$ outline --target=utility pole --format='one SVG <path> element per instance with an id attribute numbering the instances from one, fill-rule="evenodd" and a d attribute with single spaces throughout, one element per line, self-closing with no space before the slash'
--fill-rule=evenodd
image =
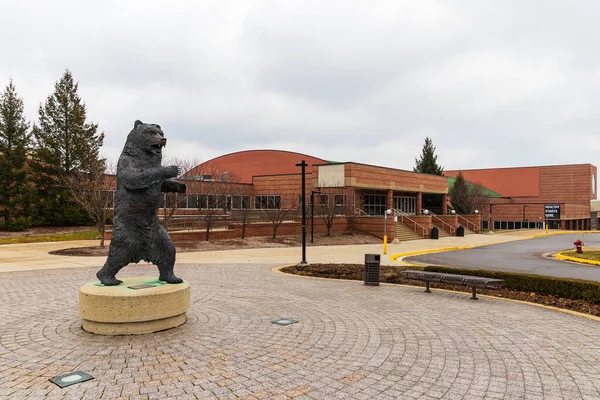
<path id="1" fill-rule="evenodd" d="M 302 196 L 301 200 L 302 214 L 302 260 L 300 265 L 307 265 L 306 256 L 306 218 L 305 197 L 306 199 L 305 192 L 306 188 L 305 187 L 305 174 L 307 163 L 303 160 L 295 165 L 301 167 L 302 175 L 302 182 L 301 186 Z"/>

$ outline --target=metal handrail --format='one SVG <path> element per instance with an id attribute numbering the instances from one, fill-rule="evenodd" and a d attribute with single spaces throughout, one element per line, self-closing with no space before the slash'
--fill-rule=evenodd
<path id="1" fill-rule="evenodd" d="M 355 210 L 355 214 L 358 214 L 359 216 L 363 216 L 363 215 L 368 217 L 372 217 L 373 216 L 367 213 L 363 210 L 359 208 L 356 208 Z"/>
<path id="2" fill-rule="evenodd" d="M 467 228 L 469 228 L 469 224 L 473 226 L 473 230 L 472 228 L 471 230 L 476 233 L 479 232 L 480 228 L 475 224 L 467 219 L 458 214 L 455 214 L 458 216 L 459 220 L 463 220 L 466 222 Z"/>
<path id="3" fill-rule="evenodd" d="M 405 219 L 412 223 L 413 224 L 415 233 L 417 233 L 417 227 L 421 228 L 422 230 L 422 235 L 424 238 L 429 235 L 429 230 L 415 221 L 409 217 L 409 215 L 403 212 L 398 209 L 393 209 L 394 215 L 394 216 L 398 216 L 403 220 L 399 221 L 403 223 Z"/>
<path id="4" fill-rule="evenodd" d="M 451 225 L 447 223 L 440 218 L 435 214 L 432 212 L 430 211 L 427 213 L 437 220 L 442 223 L 442 227 L 443 229 L 445 224 L 446 225 L 449 227 L 449 233 L 451 234 L 455 233 L 455 228 Z"/>

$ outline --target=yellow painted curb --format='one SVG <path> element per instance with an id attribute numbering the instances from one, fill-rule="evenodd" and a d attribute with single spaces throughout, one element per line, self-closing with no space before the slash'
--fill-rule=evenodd
<path id="1" fill-rule="evenodd" d="M 531 238 L 536 238 L 549 236 L 575 234 L 595 234 L 600 233 L 600 229 L 595 231 L 563 231 L 544 233 L 534 236 Z"/>
<path id="2" fill-rule="evenodd" d="M 459 247 L 452 247 L 433 249 L 424 250 L 401 253 L 398 253 L 390 255 L 390 259 L 395 262 L 399 262 L 396 260 L 401 257 L 405 257 L 409 256 L 426 254 L 440 252 L 449 251 L 462 250 L 471 248 L 474 246 L 463 246 Z"/>
<path id="3" fill-rule="evenodd" d="M 600 322 L 600 317 L 566 309 L 535 303 L 519 300 L 511 299 L 489 295 L 477 294 L 478 297 L 482 297 L 517 303 L 556 311 Z M 286 265 L 272 268 L 271 271 L 279 274 L 291 276 L 298 278 L 302 278 L 334 281 L 357 282 L 361 282 L 358 280 L 329 278 L 300 275 L 291 274 L 286 272 L 282 272 L 281 269 L 294 265 L 296 264 Z M 381 282 L 381 285 L 423 289 L 423 286 L 408 285 L 404 284 L 386 283 Z M 440 291 L 468 296 L 472 296 L 472 294 L 468 292 L 456 291 L 446 289 L 434 288 L 436 291 Z"/>
<path id="4" fill-rule="evenodd" d="M 561 260 L 587 264 L 593 265 L 600 266 L 600 261 L 584 259 L 576 257 L 568 256 L 562 253 L 556 253 L 556 258 Z"/>

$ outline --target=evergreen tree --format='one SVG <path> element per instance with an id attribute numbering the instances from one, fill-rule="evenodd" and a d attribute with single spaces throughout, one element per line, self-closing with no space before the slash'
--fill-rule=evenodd
<path id="1" fill-rule="evenodd" d="M 2 217 L 2 228 L 12 230 L 23 230 L 29 227 L 30 199 L 30 188 L 27 170 L 27 154 L 31 144 L 30 136 L 28 132 L 29 126 L 24 117 L 24 107 L 23 100 L 17 96 L 16 90 L 11 79 L 5 90 L 0 96 L 0 177 L 0 213 Z"/>
<path id="2" fill-rule="evenodd" d="M 481 210 L 487 202 L 487 199 L 481 186 L 470 182 L 466 181 L 461 171 L 460 170 L 455 179 L 454 186 L 450 189 L 449 194 L 452 206 L 458 214 L 473 214 L 475 210 Z"/>
<path id="3" fill-rule="evenodd" d="M 449 193 L 451 200 L 452 207 L 455 209 L 458 214 L 470 214 L 469 205 L 468 206 L 469 188 L 461 170 L 460 170 L 455 179 L 453 187 L 450 189 Z"/>
<path id="4" fill-rule="evenodd" d="M 443 175 L 443 167 L 437 164 L 437 156 L 433 153 L 435 153 L 436 148 L 433 144 L 431 138 L 427 137 L 425 139 L 425 143 L 422 149 L 421 159 L 415 159 L 415 166 L 412 171 L 416 172 L 425 173 L 437 175 Z"/>
<path id="5" fill-rule="evenodd" d="M 39 125 L 34 125 L 33 134 L 35 143 L 34 160 L 38 205 L 38 215 L 41 223 L 51 225 L 78 225 L 89 221 L 84 210 L 76 203 L 63 183 L 68 178 L 75 173 L 88 172 L 91 165 L 95 165 L 99 158 L 99 150 L 103 142 L 104 135 L 97 133 L 98 124 L 86 123 L 86 107 L 77 93 L 78 84 L 74 82 L 70 71 L 66 70 L 62 77 L 55 85 L 55 90 L 39 108 Z"/>

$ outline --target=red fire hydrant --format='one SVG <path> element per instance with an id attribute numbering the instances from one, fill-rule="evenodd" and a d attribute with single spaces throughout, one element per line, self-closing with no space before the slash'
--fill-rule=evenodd
<path id="1" fill-rule="evenodd" d="M 575 245 L 576 249 L 576 253 L 582 253 L 582 246 L 584 245 L 582 241 L 578 239 L 573 244 Z"/>

